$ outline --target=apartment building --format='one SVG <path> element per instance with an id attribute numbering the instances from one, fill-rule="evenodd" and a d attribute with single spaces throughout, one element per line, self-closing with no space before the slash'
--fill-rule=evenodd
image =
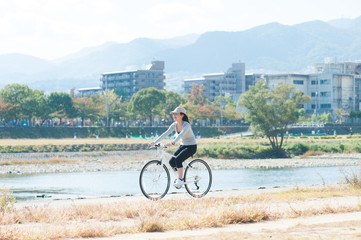
<path id="1" fill-rule="evenodd" d="M 100 87 L 94 87 L 90 88 L 81 88 L 77 89 L 78 93 L 78 96 L 81 97 L 89 97 L 93 95 L 98 95 L 102 92 L 102 88 Z"/>
<path id="2" fill-rule="evenodd" d="M 360 94 L 360 79 L 356 75 L 349 71 L 345 71 L 342 69 L 350 69 L 346 63 L 336 64 L 325 63 L 323 64 L 316 64 L 315 67 L 316 73 L 312 74 L 276 74 L 264 75 L 264 78 L 271 89 L 275 87 L 280 82 L 291 84 L 304 93 L 310 96 L 312 100 L 310 103 L 305 103 L 303 107 L 304 107 L 307 113 L 336 113 L 336 109 L 342 109 L 348 111 L 352 110 L 356 111 L 360 111 L 360 102 L 359 98 Z M 353 68 L 358 70 L 358 67 Z"/>
<path id="3" fill-rule="evenodd" d="M 332 94 L 334 95 L 333 103 L 336 108 L 341 108 L 347 110 L 351 110 L 360 111 L 361 76 L 361 62 L 335 62 L 333 58 L 326 58 L 324 63 L 315 64 L 315 73 L 320 75 L 321 77 L 326 78 L 331 75 L 333 80 L 332 85 L 334 86 Z"/>
<path id="4" fill-rule="evenodd" d="M 142 70 L 135 70 L 123 71 L 111 72 L 103 73 L 100 79 L 101 83 L 101 87 L 88 88 L 84 88 L 78 89 L 78 94 L 80 97 L 89 96 L 93 95 L 98 94 L 106 89 L 117 89 L 125 93 L 127 98 L 131 98 L 134 94 L 140 90 L 145 88 L 154 87 L 160 90 L 164 90 L 165 84 L 164 65 L 165 67 L 164 61 L 152 61 L 150 65 L 146 69 Z"/>
<path id="5" fill-rule="evenodd" d="M 245 91 L 248 91 L 250 87 L 250 86 L 254 86 L 258 81 L 263 79 L 263 75 L 262 74 L 250 73 L 246 73 L 245 76 Z"/>
<path id="6" fill-rule="evenodd" d="M 220 95 L 233 97 L 233 98 L 238 100 L 240 94 L 246 91 L 245 70 L 245 63 L 234 63 L 231 68 L 229 68 L 227 72 L 223 73 L 218 73 L 204 74 L 201 78 L 185 79 L 184 82 L 184 93 L 190 93 L 192 88 L 193 84 L 199 85 L 204 85 L 204 89 L 203 94 L 209 101 L 214 101 L 215 97 Z"/>
<path id="7" fill-rule="evenodd" d="M 165 84 L 164 65 L 164 61 L 152 61 L 151 65 L 150 65 L 144 70 L 136 70 L 113 72 L 103 73 L 101 79 L 100 78 L 102 90 L 108 89 L 112 89 L 121 88 L 123 91 L 128 93 L 128 98 L 131 98 L 134 94 L 140 90 L 151 87 L 154 87 L 159 90 L 164 90 Z"/>
<path id="8" fill-rule="evenodd" d="M 359 75 L 356 77 L 361 77 L 361 62 L 341 62 L 337 63 L 331 58 L 326 58 L 324 63 L 316 63 L 314 67 L 315 73 L 339 73 L 350 74 Z"/>

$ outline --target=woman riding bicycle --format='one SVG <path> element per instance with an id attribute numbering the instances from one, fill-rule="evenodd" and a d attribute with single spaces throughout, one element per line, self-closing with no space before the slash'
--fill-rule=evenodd
<path id="1" fill-rule="evenodd" d="M 179 178 L 174 181 L 174 186 L 179 189 L 184 185 L 183 172 L 183 167 L 182 163 L 191 156 L 195 154 L 197 150 L 197 146 L 195 137 L 188 119 L 185 108 L 179 106 L 173 111 L 171 113 L 173 116 L 174 121 L 169 127 L 167 131 L 166 131 L 153 142 L 151 144 L 152 146 L 156 144 L 166 137 L 175 130 L 178 136 L 172 141 L 167 143 L 167 147 L 173 145 L 181 138 L 181 145 L 174 154 L 174 156 L 169 161 L 170 166 L 177 172 Z"/>

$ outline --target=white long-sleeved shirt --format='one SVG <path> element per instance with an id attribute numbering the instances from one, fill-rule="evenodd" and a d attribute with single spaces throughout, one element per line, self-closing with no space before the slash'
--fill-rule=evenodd
<path id="1" fill-rule="evenodd" d="M 171 133 L 174 131 L 178 134 L 177 135 L 174 141 L 175 142 L 177 142 L 180 138 L 181 140 L 181 145 L 194 145 L 196 144 L 196 140 L 190 124 L 188 122 L 184 122 L 183 125 L 182 130 L 179 134 L 177 131 L 177 122 L 173 122 L 165 132 L 155 140 L 155 144 L 159 142 L 166 137 Z"/>

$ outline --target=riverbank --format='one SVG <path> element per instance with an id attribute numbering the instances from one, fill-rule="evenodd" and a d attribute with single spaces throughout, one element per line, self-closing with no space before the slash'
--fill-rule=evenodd
<path id="1" fill-rule="evenodd" d="M 139 171 L 148 160 L 157 159 L 155 151 L 143 150 L 141 151 L 120 151 L 110 152 L 56 153 L 23 153 L 1 154 L 0 159 L 0 175 L 15 174 L 31 174 L 54 173 L 81 172 L 111 171 L 128 170 L 134 170 Z M 276 168 L 310 167 L 327 166 L 352 166 L 361 164 L 361 153 L 354 153 L 350 154 L 327 154 L 316 156 L 312 156 L 305 158 L 298 157 L 286 159 L 206 159 L 213 170 L 226 169 L 261 168 L 263 169 Z"/>
<path id="2" fill-rule="evenodd" d="M 361 222 L 359 199 L 359 191 L 348 190 L 340 186 L 314 186 L 302 188 L 278 188 L 242 190 L 211 192 L 201 200 L 191 198 L 186 194 L 167 195 L 164 200 L 156 202 L 150 201 L 139 196 L 112 198 L 106 198 L 29 202 L 16 203 L 11 216 L 21 216 L 21 224 L 11 223 L 11 218 L 4 218 L 10 222 L 0 227 L 0 233 L 13 234 L 9 239 L 14 239 L 15 234 L 26 236 L 34 236 L 58 239 L 79 239 L 89 237 L 101 240 L 130 239 L 222 239 L 226 240 L 247 239 L 259 240 L 268 238 L 277 239 L 317 239 L 321 238 L 329 240 L 334 239 L 356 239 L 361 236 L 361 230 L 357 227 Z"/>

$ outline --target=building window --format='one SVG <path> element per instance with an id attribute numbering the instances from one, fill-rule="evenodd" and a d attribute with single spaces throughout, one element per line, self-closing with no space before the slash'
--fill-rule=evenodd
<path id="1" fill-rule="evenodd" d="M 330 83 L 330 79 L 323 79 L 325 80 L 320 80 L 320 84 L 323 85 L 331 84 Z"/>
<path id="2" fill-rule="evenodd" d="M 321 92 L 320 95 L 322 97 L 330 97 L 331 96 L 331 92 Z"/>
<path id="3" fill-rule="evenodd" d="M 313 104 L 311 106 L 312 109 L 315 109 L 315 106 L 317 105 Z"/>
<path id="4" fill-rule="evenodd" d="M 302 80 L 293 80 L 293 84 L 298 85 L 303 85 L 304 83 L 304 81 Z"/>
<path id="5" fill-rule="evenodd" d="M 311 97 L 315 97 L 316 95 L 315 91 L 314 93 L 313 91 L 311 94 Z"/>
<path id="6" fill-rule="evenodd" d="M 321 104 L 321 109 L 327 109 L 331 108 L 331 104 Z"/>
<path id="7" fill-rule="evenodd" d="M 317 85 L 318 84 L 318 80 L 312 80 L 311 83 L 311 85 Z"/>

